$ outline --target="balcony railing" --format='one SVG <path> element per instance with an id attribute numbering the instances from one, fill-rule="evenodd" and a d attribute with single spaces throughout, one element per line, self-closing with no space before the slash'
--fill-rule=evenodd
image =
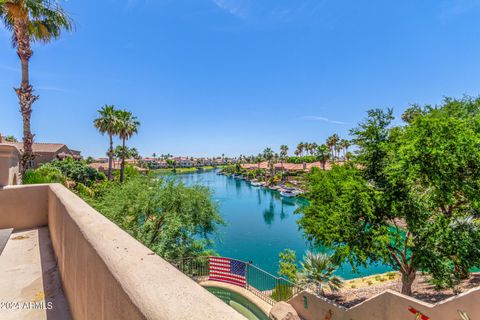
<path id="1" fill-rule="evenodd" d="M 235 259 L 230 259 L 230 260 L 244 263 L 246 266 L 246 272 L 245 276 L 246 280 L 246 284 L 245 288 L 264 301 L 272 305 L 276 302 L 281 301 L 286 301 L 305 289 L 281 277 L 277 277 L 261 269 L 250 263 Z M 183 273 L 198 282 L 210 280 L 210 257 L 197 257 L 193 258 L 186 258 L 170 262 Z"/>

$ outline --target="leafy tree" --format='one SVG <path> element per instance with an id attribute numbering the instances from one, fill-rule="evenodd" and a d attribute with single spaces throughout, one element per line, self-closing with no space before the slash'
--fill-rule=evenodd
<path id="1" fill-rule="evenodd" d="M 0 0 L 0 18 L 8 30 L 12 31 L 12 44 L 17 50 L 17 54 L 21 62 L 22 78 L 20 87 L 15 89 L 19 100 L 20 108 L 23 119 L 23 153 L 21 159 L 21 170 L 22 176 L 29 167 L 30 161 L 34 159 L 32 147 L 34 136 L 31 131 L 30 122 L 33 104 L 39 97 L 33 94 L 33 88 L 30 83 L 29 78 L 29 63 L 30 59 L 33 54 L 31 47 L 32 42 L 40 42 L 47 43 L 53 39 L 59 38 L 62 30 L 72 30 L 72 23 L 70 19 L 57 2 L 45 0 Z"/>
<path id="2" fill-rule="evenodd" d="M 112 172 L 114 151 L 113 146 L 113 136 L 117 134 L 118 122 L 117 115 L 117 111 L 113 105 L 105 105 L 98 111 L 99 117 L 94 120 L 94 125 L 102 134 L 108 134 L 109 138 L 109 148 L 107 154 L 109 159 L 108 172 L 108 179 L 112 181 Z"/>
<path id="3" fill-rule="evenodd" d="M 294 283 L 296 283 L 298 279 L 297 272 L 296 255 L 295 251 L 294 251 L 290 249 L 285 249 L 284 251 L 279 254 L 279 270 L 278 274 L 283 277 L 293 282 Z"/>
<path id="4" fill-rule="evenodd" d="M 414 116 L 409 117 L 409 123 L 402 132 L 399 139 L 399 148 L 393 153 L 395 157 L 388 169 L 389 174 L 395 183 L 404 183 L 414 190 L 419 201 L 429 213 L 429 222 L 419 231 L 418 242 L 422 244 L 419 258 L 423 268 L 429 271 L 436 280 L 444 281 L 449 287 L 468 276 L 470 267 L 480 265 L 480 254 L 478 224 L 480 177 L 480 98 L 466 98 L 459 100 L 447 98 L 440 107 L 415 108 Z"/>
<path id="5" fill-rule="evenodd" d="M 94 163 L 95 161 L 95 160 L 92 156 L 88 156 L 85 160 L 86 163 L 89 164 Z"/>
<path id="6" fill-rule="evenodd" d="M 349 261 L 353 266 L 366 265 L 368 261 L 381 261 L 402 274 L 402 293 L 409 295 L 418 270 L 428 272 L 436 284 L 453 286 L 462 278 L 466 277 L 470 268 L 480 265 L 478 222 L 478 199 L 476 195 L 480 178 L 480 157 L 479 150 L 480 132 L 479 99 L 452 100 L 448 98 L 440 107 L 432 108 L 427 106 L 403 127 L 392 127 L 392 110 L 369 110 L 368 118 L 352 131 L 358 149 L 355 164 L 335 167 L 330 171 L 313 170 L 308 177 L 310 205 L 300 210 L 303 214 L 300 223 L 308 237 L 318 244 L 332 248 L 338 261 Z"/>
<path id="7" fill-rule="evenodd" d="M 161 256 L 168 260 L 172 260 L 203 255 L 211 243 L 209 236 L 216 231 L 218 225 L 223 224 L 223 220 L 219 214 L 216 204 L 211 199 L 211 192 L 208 188 L 201 186 L 188 187 L 181 183 L 174 181 L 170 181 L 144 176 L 139 176 L 133 179 L 126 180 L 124 184 L 112 184 L 99 199 L 90 199 L 91 204 L 102 213 L 144 244 Z"/>
<path id="8" fill-rule="evenodd" d="M 126 140 L 130 139 L 133 135 L 137 133 L 140 122 L 137 121 L 137 117 L 133 116 L 132 113 L 124 110 L 117 110 L 116 113 L 117 122 L 116 127 L 116 131 L 122 141 L 122 146 L 123 150 L 126 150 Z M 126 153 L 122 152 L 121 161 L 120 176 L 120 180 L 121 184 L 124 180 L 125 160 Z"/>
<path id="9" fill-rule="evenodd" d="M 334 274 L 338 267 L 330 255 L 321 253 L 314 253 L 307 251 L 301 263 L 301 267 L 302 269 L 299 276 L 300 282 L 305 285 L 313 285 L 316 289 L 317 294 L 325 294 L 324 287 L 328 286 L 331 291 L 334 292 L 338 291 L 343 285 L 343 280 Z"/>

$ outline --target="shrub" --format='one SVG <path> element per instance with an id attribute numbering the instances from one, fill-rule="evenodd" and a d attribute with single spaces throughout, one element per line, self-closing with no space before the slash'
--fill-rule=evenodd
<path id="1" fill-rule="evenodd" d="M 59 169 L 55 167 L 50 164 L 45 164 L 38 169 L 32 170 L 27 170 L 23 177 L 22 182 L 24 184 L 33 184 L 54 183 L 60 183 L 64 184 L 66 179 L 65 177 Z"/>
<path id="2" fill-rule="evenodd" d="M 105 179 L 105 175 L 95 169 L 88 166 L 85 161 L 77 161 L 71 158 L 67 158 L 63 160 L 54 160 L 50 165 L 58 169 L 62 172 L 64 176 L 78 183 L 81 183 L 87 186 L 92 186 L 94 182 L 100 181 Z"/>
<path id="3" fill-rule="evenodd" d="M 293 294 L 293 287 L 287 284 L 283 283 L 278 283 L 272 291 L 272 299 L 276 301 L 284 301 L 289 299 Z"/>

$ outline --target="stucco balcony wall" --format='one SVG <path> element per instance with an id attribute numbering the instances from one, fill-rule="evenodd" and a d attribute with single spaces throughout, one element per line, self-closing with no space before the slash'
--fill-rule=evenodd
<path id="1" fill-rule="evenodd" d="M 243 317 L 133 238 L 60 184 L 47 185 L 8 187 L 0 191 L 0 228 L 28 229 L 48 225 L 49 232 L 65 296 L 73 319 L 222 319 L 235 320 Z"/>

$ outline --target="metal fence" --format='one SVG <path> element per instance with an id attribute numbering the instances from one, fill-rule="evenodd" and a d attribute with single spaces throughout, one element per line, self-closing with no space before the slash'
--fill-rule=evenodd
<path id="1" fill-rule="evenodd" d="M 283 278 L 275 276 L 249 263 L 240 260 L 230 259 L 245 263 L 246 265 L 246 286 L 245 288 L 261 299 L 272 305 L 278 301 L 286 301 L 298 293 L 305 289 Z M 210 272 L 209 257 L 197 257 L 195 258 L 187 258 L 170 262 L 180 271 L 196 281 L 204 281 L 209 279 Z"/>

